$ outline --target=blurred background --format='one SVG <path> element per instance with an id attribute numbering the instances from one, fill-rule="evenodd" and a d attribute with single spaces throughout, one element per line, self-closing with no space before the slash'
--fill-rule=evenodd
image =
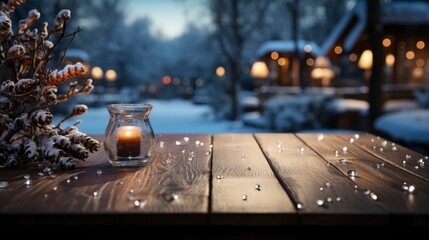
<path id="1" fill-rule="evenodd" d="M 156 133 L 281 132 L 370 132 L 393 140 L 424 153 L 429 152 L 429 71 L 428 67 L 429 17 L 429 1 L 369 0 L 183 0 L 73 0 L 28 0 L 26 4 L 16 9 L 15 20 L 25 18 L 29 10 L 36 8 L 42 13 L 40 24 L 44 21 L 51 23 L 60 10 L 66 8 L 72 11 L 69 32 L 80 26 L 81 30 L 66 55 L 66 63 L 82 62 L 88 69 L 85 77 L 94 79 L 95 90 L 90 94 L 78 96 L 66 103 L 55 106 L 52 110 L 57 115 L 66 115 L 74 104 L 86 104 L 90 109 L 79 128 L 84 132 L 102 134 L 109 118 L 105 105 L 112 103 L 152 103 L 154 108 L 151 120 Z"/>

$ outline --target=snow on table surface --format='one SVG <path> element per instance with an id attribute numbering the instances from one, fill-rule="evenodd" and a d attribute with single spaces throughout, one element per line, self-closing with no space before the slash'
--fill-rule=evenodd
<path id="1" fill-rule="evenodd" d="M 414 143 L 429 144 L 429 109 L 416 109 L 418 110 L 401 111 L 388 114 L 382 116 L 377 119 L 374 126 L 376 130 L 380 131 L 389 135 L 393 138 L 399 140 L 407 142 Z"/>

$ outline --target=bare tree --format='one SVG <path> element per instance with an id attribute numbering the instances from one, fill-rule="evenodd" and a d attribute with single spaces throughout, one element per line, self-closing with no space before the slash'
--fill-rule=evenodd
<path id="1" fill-rule="evenodd" d="M 236 120 L 238 116 L 238 93 L 237 88 L 239 76 L 239 69 L 243 56 L 243 50 L 247 42 L 251 40 L 251 35 L 263 21 L 266 12 L 269 6 L 272 1 L 244 0 L 209 0 L 209 7 L 215 29 L 215 35 L 220 47 L 228 65 L 227 69 L 231 72 L 229 76 L 230 83 L 229 92 L 231 99 L 231 111 L 230 120 Z"/>

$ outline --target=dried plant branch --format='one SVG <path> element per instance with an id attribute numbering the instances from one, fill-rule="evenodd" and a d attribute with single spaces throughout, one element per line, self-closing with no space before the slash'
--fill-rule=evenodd
<path id="1" fill-rule="evenodd" d="M 62 102 L 67 101 L 70 97 L 75 96 L 81 94 L 86 94 L 90 93 L 93 89 L 94 87 L 92 84 L 92 80 L 90 79 L 88 79 L 84 86 L 80 89 L 76 89 L 79 83 L 75 82 L 70 84 L 70 88 L 68 92 L 62 95 L 58 96 L 57 100 L 59 101 L 57 102 Z M 73 84 L 73 86 L 71 85 Z"/>
<path id="2" fill-rule="evenodd" d="M 67 120 L 71 118 L 72 117 L 84 114 L 85 113 L 89 110 L 88 109 L 85 105 L 76 105 L 72 110 L 72 112 L 57 124 L 56 128 L 60 128 L 62 124 L 63 123 Z"/>
<path id="3" fill-rule="evenodd" d="M 65 37 L 67 37 L 71 36 L 71 38 L 70 40 L 67 44 L 61 57 L 60 61 L 58 61 L 57 65 L 53 68 L 58 68 L 64 61 L 66 54 L 67 51 L 76 37 L 78 33 L 81 29 L 79 27 L 77 30 L 70 35 L 65 35 Z"/>
<path id="4" fill-rule="evenodd" d="M 52 25 L 52 29 L 48 32 L 48 24 L 44 23 L 40 31 L 28 29 L 40 18 L 40 13 L 36 10 L 31 10 L 26 18 L 20 21 L 16 33 L 13 33 L 10 16 L 14 11 L 16 6 L 20 5 L 25 0 L 9 0 L 7 4 L 1 2 L 0 13 L 0 71 L 7 67 L 9 71 L 3 71 L 0 80 L 0 150 L 0 167 L 12 167 L 35 161 L 48 161 L 65 169 L 70 169 L 76 167 L 74 159 L 85 160 L 90 152 L 97 151 L 100 144 L 92 138 L 78 131 L 76 126 L 80 121 L 76 122 L 65 130 L 61 129 L 61 125 L 70 118 L 86 113 L 88 109 L 85 105 L 78 105 L 73 108 L 72 112 L 55 126 L 52 123 L 54 118 L 48 107 L 52 105 L 66 101 L 73 96 L 90 93 L 94 87 L 90 78 L 84 83 L 80 81 L 74 81 L 68 85 L 70 89 L 65 93 L 57 96 L 58 86 L 73 78 L 82 77 L 85 70 L 82 64 L 68 64 L 62 70 L 57 70 L 65 60 L 66 54 L 81 28 L 69 33 L 67 32 L 68 24 L 71 14 L 70 10 L 61 10 L 57 15 Z M 65 39 L 69 39 L 62 51 L 57 49 Z M 54 35 L 58 34 L 55 44 L 48 40 Z M 56 61 L 58 54 L 62 54 L 60 59 Z M 52 70 L 47 66 L 55 66 Z M 58 53 L 52 55 L 53 51 Z"/>

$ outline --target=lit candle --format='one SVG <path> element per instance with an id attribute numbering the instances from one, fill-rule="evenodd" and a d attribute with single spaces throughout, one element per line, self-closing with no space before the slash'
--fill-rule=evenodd
<path id="1" fill-rule="evenodd" d="M 138 157 L 140 154 L 140 148 L 142 133 L 142 131 L 140 127 L 132 126 L 122 126 L 117 129 L 117 155 L 120 157 Z"/>

